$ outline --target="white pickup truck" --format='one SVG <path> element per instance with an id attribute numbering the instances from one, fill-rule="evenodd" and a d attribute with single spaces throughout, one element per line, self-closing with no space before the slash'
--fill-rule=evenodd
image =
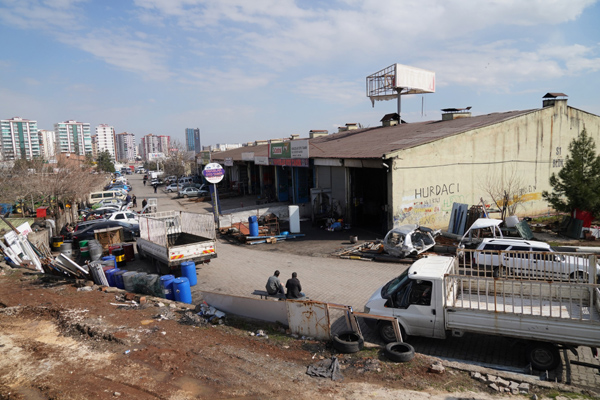
<path id="1" fill-rule="evenodd" d="M 555 369 L 561 363 L 558 344 L 573 350 L 579 346 L 600 347 L 600 285 L 578 281 L 560 281 L 498 278 L 485 276 L 470 275 L 465 266 L 459 264 L 459 258 L 435 256 L 417 260 L 408 270 L 376 291 L 367 302 L 364 312 L 376 316 L 393 316 L 398 321 L 403 338 L 407 335 L 444 339 L 448 333 L 460 337 L 466 332 L 503 336 L 528 341 L 526 356 L 533 368 L 541 371 Z M 385 342 L 397 342 L 392 324 L 385 321 L 378 321 L 379 334 Z M 595 267 L 595 256 L 591 255 L 590 266 Z"/>
<path id="2" fill-rule="evenodd" d="M 197 263 L 206 263 L 217 257 L 216 248 L 216 238 L 214 218 L 211 214 L 204 214 L 181 211 L 169 211 L 147 214 L 140 214 L 139 219 L 140 236 L 136 241 L 139 258 L 150 258 L 158 274 L 169 274 L 174 269 L 178 268 L 182 262 L 191 261 Z"/>

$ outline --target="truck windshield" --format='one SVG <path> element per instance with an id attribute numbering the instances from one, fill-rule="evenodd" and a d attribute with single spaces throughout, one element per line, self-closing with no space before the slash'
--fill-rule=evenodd
<path id="1" fill-rule="evenodd" d="M 383 287 L 381 291 L 381 297 L 387 299 L 394 293 L 402 286 L 406 285 L 409 280 L 408 277 L 408 269 L 399 276 L 390 281 L 385 285 Z"/>

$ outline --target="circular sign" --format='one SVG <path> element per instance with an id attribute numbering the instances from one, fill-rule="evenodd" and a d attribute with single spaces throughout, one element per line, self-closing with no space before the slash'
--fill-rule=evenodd
<path id="1" fill-rule="evenodd" d="M 219 183 L 223 179 L 225 172 L 223 168 L 220 164 L 216 163 L 208 163 L 205 167 L 202 173 L 207 180 L 209 182 L 214 184 Z"/>

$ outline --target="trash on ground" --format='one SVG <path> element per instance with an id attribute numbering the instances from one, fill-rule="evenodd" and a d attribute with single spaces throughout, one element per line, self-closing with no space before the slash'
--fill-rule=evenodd
<path id="1" fill-rule="evenodd" d="M 330 378 L 334 381 L 340 381 L 344 379 L 342 374 L 340 370 L 340 366 L 337 357 L 333 357 L 330 359 L 325 359 L 317 362 L 308 366 L 306 373 L 311 376 L 317 377 Z"/>

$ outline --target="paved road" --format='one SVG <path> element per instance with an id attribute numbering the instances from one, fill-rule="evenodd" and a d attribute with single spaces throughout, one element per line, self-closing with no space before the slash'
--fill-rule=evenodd
<path id="1" fill-rule="evenodd" d="M 408 266 L 404 264 L 366 262 L 282 253 L 277 247 L 260 249 L 220 241 L 217 248 L 218 258 L 198 269 L 198 285 L 192 289 L 194 303 L 200 300 L 199 290 L 205 290 L 250 297 L 255 289 L 263 290 L 267 278 L 278 268 L 281 272 L 282 283 L 288 279 L 292 272 L 297 272 L 304 291 L 313 300 L 348 305 L 361 312 L 366 301 L 377 288 L 402 272 Z M 527 372 L 527 362 L 522 354 L 522 347 L 505 338 L 481 335 L 465 335 L 465 337 L 440 340 L 421 338 L 409 338 L 417 352 L 439 357 L 515 371 Z M 160 187 L 155 195 L 151 187 L 143 187 L 140 175 L 129 175 L 129 179 L 133 186 L 140 205 L 143 197 L 158 197 L 159 211 L 172 210 L 184 210 L 198 212 L 211 212 L 210 204 L 173 199 L 174 195 L 164 193 Z M 573 365 L 571 378 L 574 384 L 594 388 L 600 388 L 600 374 L 591 369 Z M 377 334 L 361 322 L 361 327 L 367 341 L 381 343 Z M 223 210 L 239 207 L 240 199 L 229 199 L 222 202 Z M 580 360 L 597 363 L 593 360 L 590 349 L 580 348 Z M 141 269 L 145 265 L 139 261 L 128 268 Z M 558 371 L 558 376 L 565 380 L 566 371 Z M 569 359 L 577 359 L 571 354 Z"/>

